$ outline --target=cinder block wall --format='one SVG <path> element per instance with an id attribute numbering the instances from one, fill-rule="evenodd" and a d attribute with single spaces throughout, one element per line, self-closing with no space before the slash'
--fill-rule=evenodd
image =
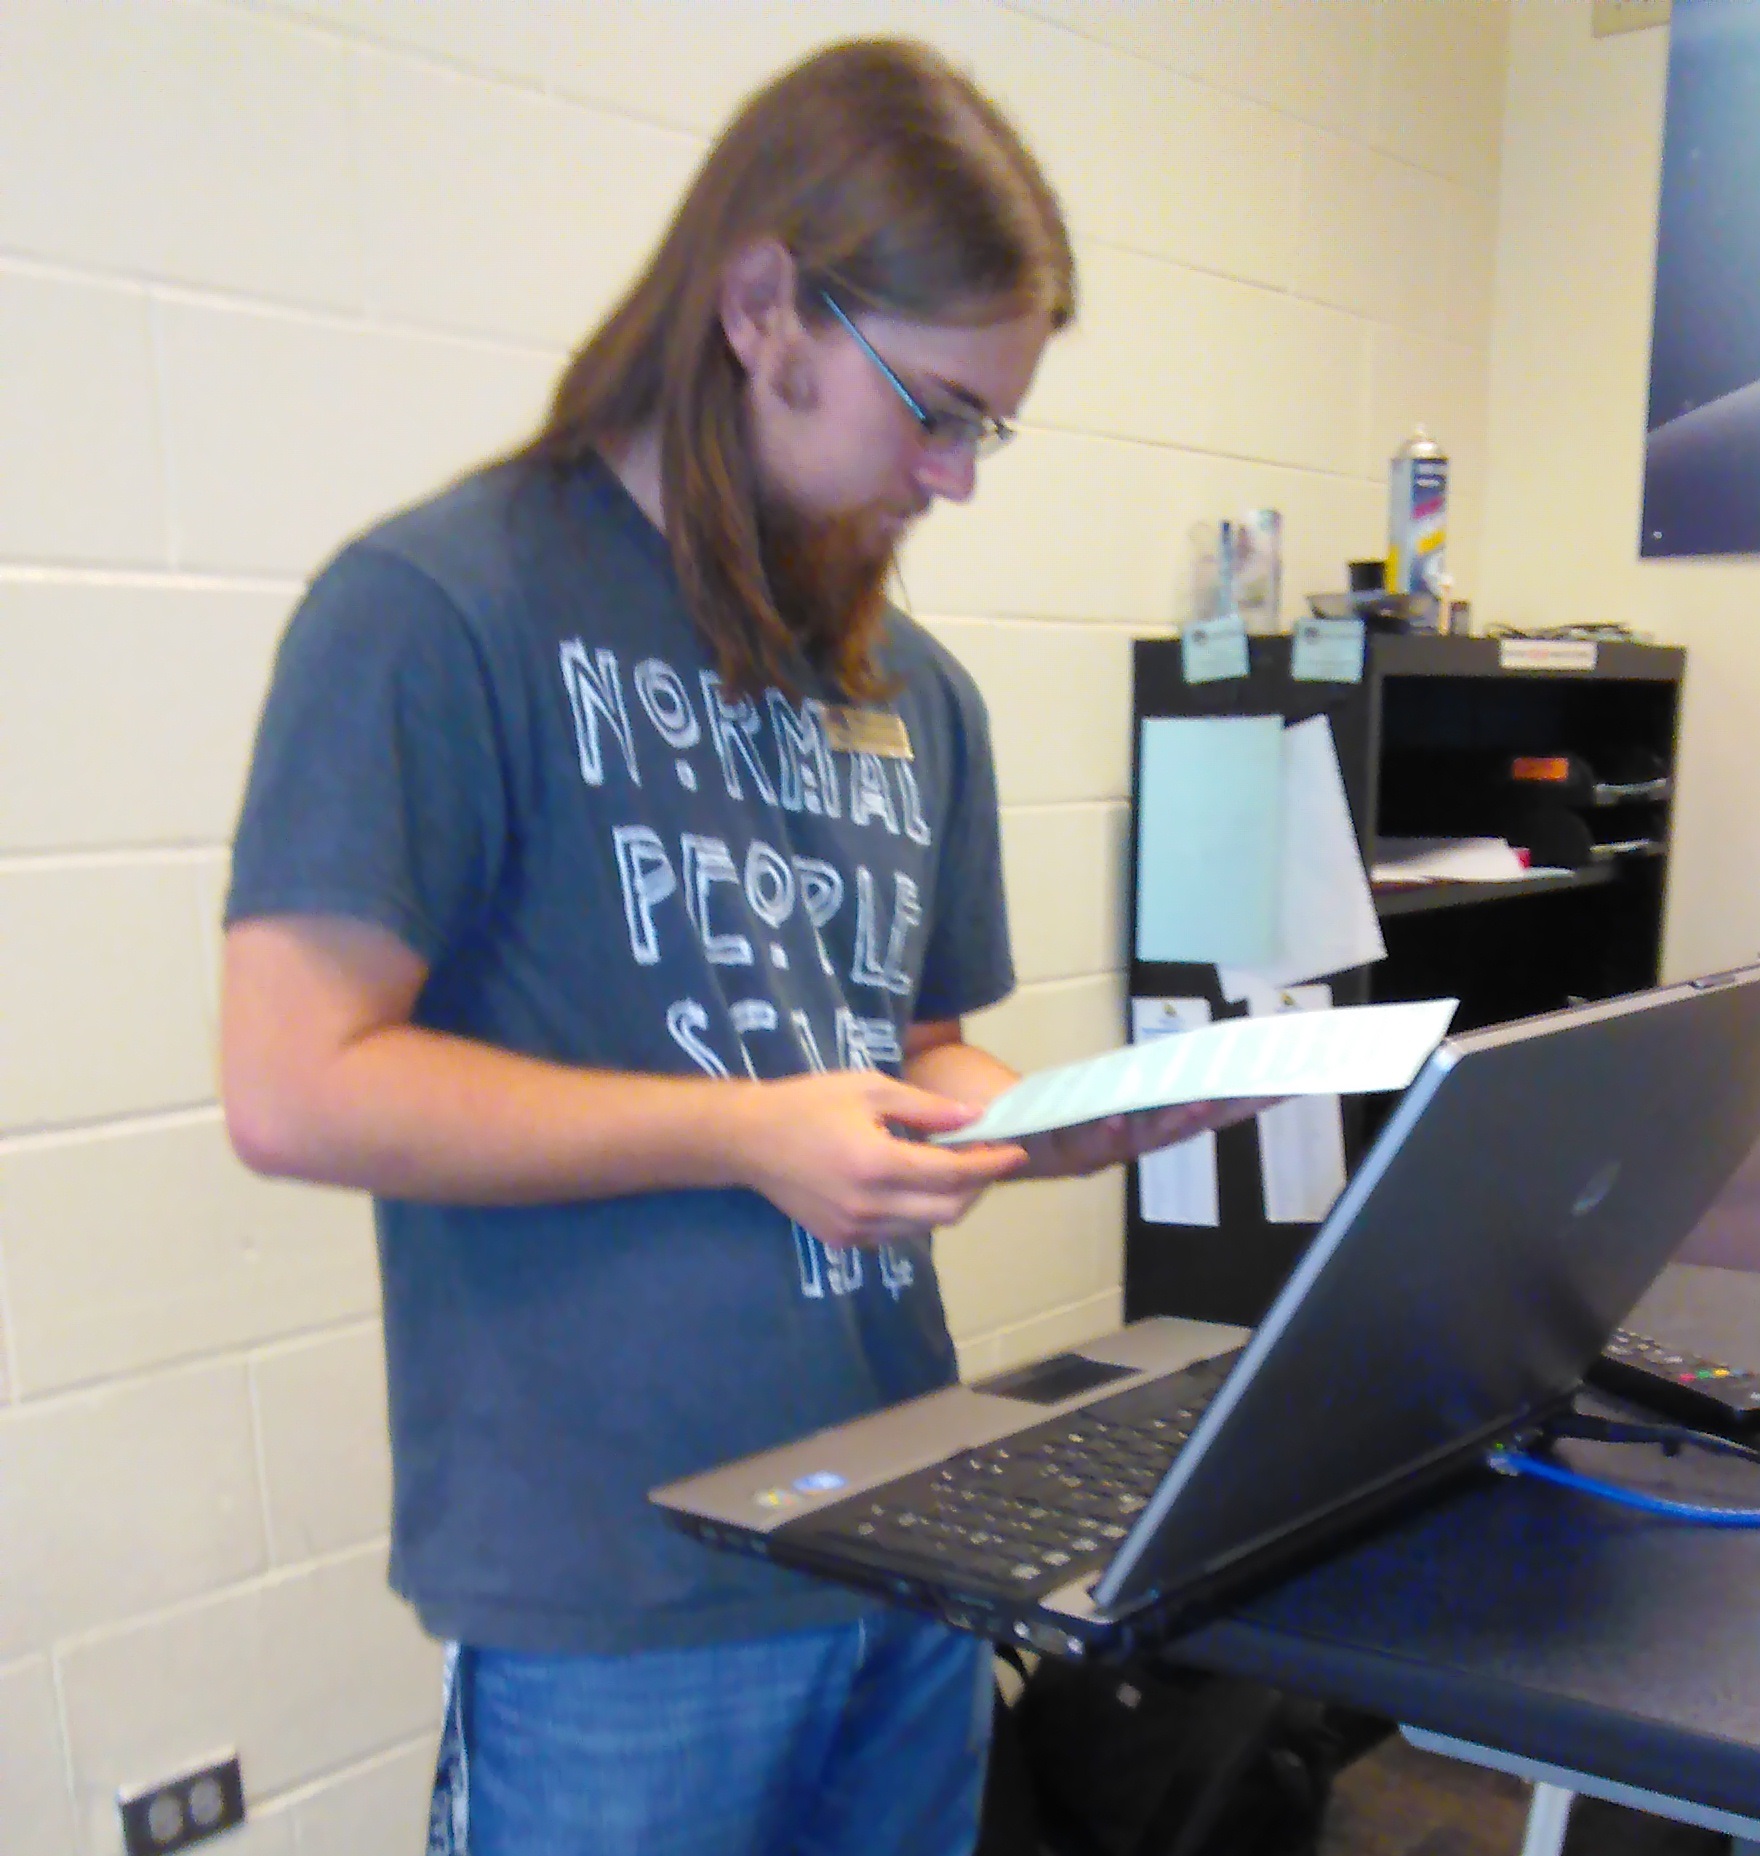
<path id="1" fill-rule="evenodd" d="M 115 1851 L 114 1789 L 237 1745 L 253 1812 L 238 1856 L 381 1856 L 418 1847 L 438 1658 L 382 1588 L 387 1470 L 368 1218 L 354 1197 L 254 1182 L 228 1157 L 213 1096 L 215 921 L 244 757 L 276 634 L 305 577 L 347 533 L 516 437 L 534 418 L 565 350 L 614 297 L 737 96 L 817 40 L 854 31 L 916 32 L 968 64 L 1023 124 L 1065 194 L 1083 264 L 1083 324 L 1048 360 L 1019 445 L 987 466 L 977 505 L 936 515 L 904 566 L 910 603 L 974 668 L 993 706 L 1022 993 L 974 1029 L 1023 1066 L 1074 1058 L 1119 1038 L 1130 639 L 1183 616 L 1193 522 L 1269 502 L 1287 515 L 1290 604 L 1381 543 L 1384 456 L 1421 417 L 1457 459 L 1456 571 L 1470 591 L 1477 548 L 1505 18 L 1489 0 L 917 0 L 758 5 L 746 0 L 10 0 L 0 12 L 0 1535 L 0 1848 L 13 1856 Z M 968 1365 L 986 1369 L 1105 1326 L 1117 1312 L 1122 1188 L 1117 1178 L 1004 1192 L 941 1243 L 951 1309 Z"/>

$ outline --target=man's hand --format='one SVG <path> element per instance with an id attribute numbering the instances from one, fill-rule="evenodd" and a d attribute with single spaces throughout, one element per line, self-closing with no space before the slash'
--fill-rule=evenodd
<path id="1" fill-rule="evenodd" d="M 1011 1178 L 1036 1179 L 1085 1175 L 1183 1141 L 1200 1133 L 1233 1125 L 1276 1105 L 1280 1098 L 1238 1098 L 1192 1103 L 1110 1117 L 1022 1139 L 1028 1160 Z"/>
<path id="2" fill-rule="evenodd" d="M 742 1168 L 750 1185 L 823 1242 L 837 1246 L 872 1246 L 956 1222 L 991 1185 L 1019 1173 L 1028 1158 L 1020 1145 L 986 1144 L 953 1151 L 901 1136 L 949 1131 L 973 1120 L 976 1110 L 874 1071 L 848 1071 L 756 1084 L 746 1091 L 740 1112 L 744 1127 Z"/>

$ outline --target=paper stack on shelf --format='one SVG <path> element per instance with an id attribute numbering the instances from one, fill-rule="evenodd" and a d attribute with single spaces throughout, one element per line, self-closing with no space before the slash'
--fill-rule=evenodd
<path id="1" fill-rule="evenodd" d="M 1523 854 L 1501 838 L 1418 838 L 1384 837 L 1378 839 L 1370 878 L 1375 885 L 1415 884 L 1441 882 L 1517 882 L 1561 872 L 1529 866 Z"/>

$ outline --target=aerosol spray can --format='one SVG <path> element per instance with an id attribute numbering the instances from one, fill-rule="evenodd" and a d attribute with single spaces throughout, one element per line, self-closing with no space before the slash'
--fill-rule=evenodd
<path id="1" fill-rule="evenodd" d="M 1441 448 L 1420 425 L 1392 458 L 1390 472 L 1389 541 L 1385 580 L 1388 593 L 1440 593 L 1445 564 L 1448 458 Z"/>

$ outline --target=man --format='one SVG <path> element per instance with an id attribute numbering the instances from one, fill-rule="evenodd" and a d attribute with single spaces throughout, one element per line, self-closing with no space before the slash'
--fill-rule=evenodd
<path id="1" fill-rule="evenodd" d="M 1056 200 L 1017 137 L 974 87 L 922 47 L 868 42 L 830 49 L 755 96 L 712 151 L 645 274 L 573 361 L 531 446 L 355 542 L 318 578 L 288 630 L 265 715 L 236 846 L 225 971 L 224 1098 L 234 1144 L 259 1170 L 369 1189 L 377 1198 L 395 1477 L 392 1580 L 451 1654 L 443 1828 L 480 1856 L 607 1852 L 962 1851 L 973 1839 L 990 1693 L 983 1648 L 800 1576 L 714 1553 L 665 1529 L 643 1499 L 660 1482 L 948 1382 L 955 1370 L 926 1239 L 1005 1177 L 1086 1170 L 1223 1118 L 1190 1110 L 1018 1147 L 946 1151 L 916 1137 L 960 1126 L 1014 1078 L 961 1036 L 961 1018 L 1011 989 L 992 770 L 981 702 L 965 673 L 882 596 L 898 539 L 936 497 L 968 498 L 979 453 L 1005 438 L 1047 340 L 1073 313 L 1073 263 Z"/>

